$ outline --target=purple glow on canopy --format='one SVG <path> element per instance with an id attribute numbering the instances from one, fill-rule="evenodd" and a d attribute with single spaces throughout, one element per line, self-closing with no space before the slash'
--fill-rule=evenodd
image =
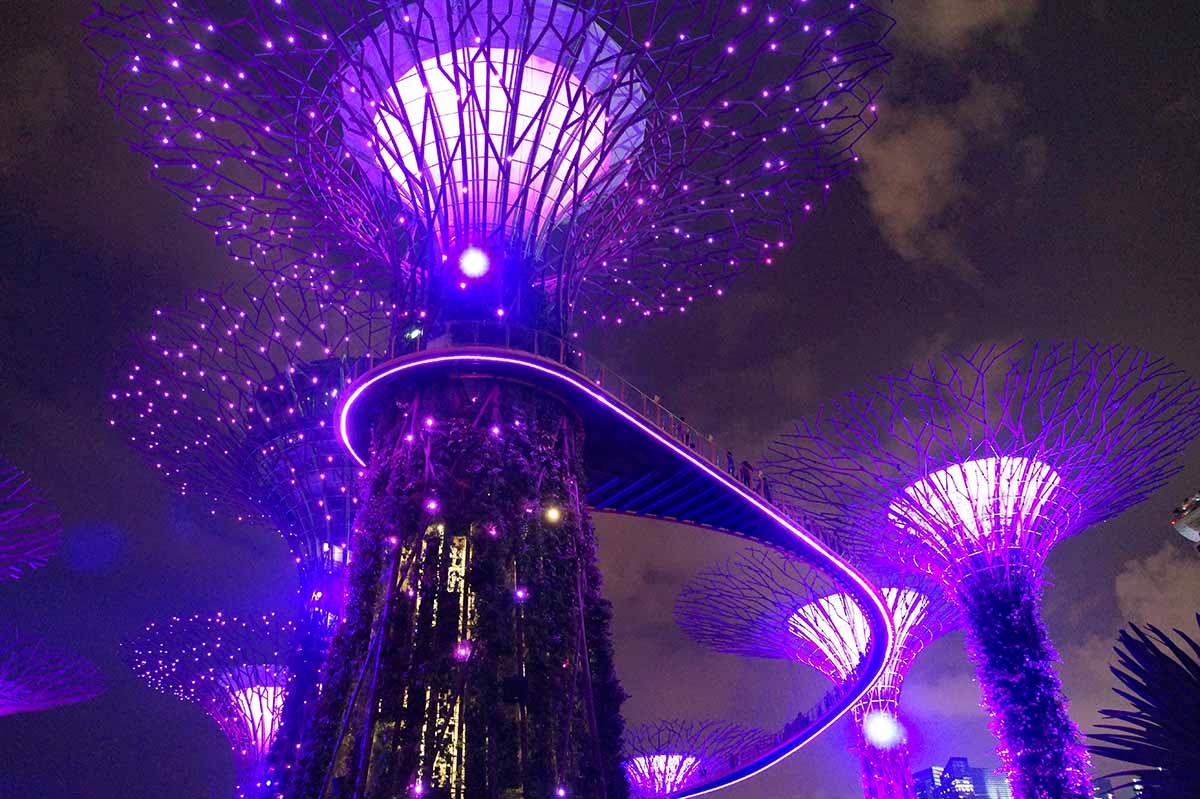
<path id="1" fill-rule="evenodd" d="M 61 543 L 61 527 L 58 515 L 37 492 L 22 472 L 0 460 L 0 582 L 18 579 L 29 571 L 43 566 Z"/>
<path id="2" fill-rule="evenodd" d="M 1047 464 L 1027 458 L 1001 457 L 972 460 L 936 471 L 904 488 L 902 496 L 889 505 L 889 521 L 899 526 L 913 528 L 910 534 L 925 536 L 929 546 L 948 559 L 1005 547 L 1026 548 L 1026 540 L 1040 520 L 1042 508 L 1054 498 L 1063 481 Z"/>
<path id="3" fill-rule="evenodd" d="M 286 695 L 287 681 L 286 673 L 281 674 L 271 667 L 248 667 L 249 674 L 231 684 L 231 695 L 237 711 L 245 718 L 252 733 L 250 745 L 256 755 L 265 758 L 268 754 L 281 720 L 284 699 Z"/>
<path id="4" fill-rule="evenodd" d="M 865 3 L 810 0 L 788 15 L 713 0 L 585 3 L 469 0 L 452 5 L 337 0 L 311 5 L 254 0 L 237 14 L 216 3 L 160 4 L 98 11 L 89 21 L 89 46 L 103 63 L 105 95 L 136 130 L 135 147 L 151 159 L 158 176 L 237 257 L 270 276 L 353 290 L 376 278 L 392 281 L 399 303 L 447 303 L 444 267 L 466 242 L 499 249 L 510 279 L 487 308 L 533 316 L 522 296 L 530 291 L 564 331 L 575 316 L 597 323 L 685 310 L 699 296 L 722 295 L 729 280 L 745 271 L 770 266 L 792 235 L 792 208 L 815 206 L 856 161 L 853 146 L 875 120 L 875 102 L 889 57 L 881 45 L 893 21 Z"/>
<path id="5" fill-rule="evenodd" d="M 95 665 L 85 659 L 54 649 L 38 639 L 22 638 L 15 633 L 0 634 L 0 717 L 19 713 L 38 712 L 89 700 L 101 692 L 104 680 L 101 673 Z"/>
<path id="6" fill-rule="evenodd" d="M 379 159 L 395 181 L 399 195 L 409 208 L 420 208 L 420 195 L 408 190 L 410 183 L 452 187 L 474 206 L 470 215 L 484 230 L 526 229 L 548 224 L 574 206 L 575 188 L 606 169 L 609 161 L 603 148 L 607 125 L 605 109 L 595 101 L 578 79 L 547 59 L 510 50 L 474 46 L 427 58 L 404 73 L 389 91 L 375 117 Z M 541 211 L 542 203 L 520 203 L 526 191 L 538 198 L 553 197 L 554 205 Z M 438 231 L 439 239 L 452 246 L 460 232 L 452 228 Z M 474 274 L 460 263 L 467 277 L 481 277 L 486 268 Z M 542 140 L 557 143 L 555 147 L 538 146 Z M 522 131 L 510 142 L 509 129 Z M 464 95 L 474 97 L 475 102 L 462 103 Z M 468 160 L 460 157 L 465 151 L 474 154 Z"/>
<path id="7" fill-rule="evenodd" d="M 625 761 L 624 767 L 632 792 L 638 796 L 666 796 L 684 787 L 698 776 L 702 763 L 698 756 L 683 754 L 655 754 L 635 757 Z"/>
<path id="8" fill-rule="evenodd" d="M 646 725 L 627 731 L 625 744 L 628 755 L 623 764 L 631 790 L 630 799 L 655 799 L 672 795 L 705 781 L 713 775 L 727 770 L 740 760 L 747 760 L 770 744 L 770 737 L 761 731 L 723 722 L 665 721 Z"/>
<path id="9" fill-rule="evenodd" d="M 152 688 L 198 706 L 221 728 L 234 754 L 239 797 L 259 797 L 265 795 L 268 754 L 279 727 L 283 705 L 291 680 L 287 665 L 296 633 L 295 623 L 276 618 L 274 614 L 243 618 L 218 614 L 211 616 L 174 617 L 163 623 L 152 623 L 122 649 L 132 670 Z"/>
<path id="10" fill-rule="evenodd" d="M 982 348 L 968 355 L 950 356 L 882 381 L 830 405 L 774 445 L 778 457 L 767 465 L 781 493 L 830 530 L 858 535 L 858 528 L 879 525 L 878 532 L 905 564 L 937 577 L 953 592 L 965 577 L 990 567 L 1039 570 L 1054 544 L 1139 502 L 1178 470 L 1179 452 L 1200 430 L 1200 388 L 1174 366 L 1135 349 L 1088 344 L 1018 345 Z"/>

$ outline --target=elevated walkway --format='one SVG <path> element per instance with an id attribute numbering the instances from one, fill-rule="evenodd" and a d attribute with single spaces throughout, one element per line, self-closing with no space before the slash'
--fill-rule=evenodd
<path id="1" fill-rule="evenodd" d="M 719 465 L 716 445 L 693 429 L 690 434 L 659 403 L 559 339 L 504 326 L 472 324 L 365 373 L 348 391 L 337 412 L 338 432 L 349 453 L 365 466 L 373 419 L 403 383 L 438 378 L 491 377 L 535 385 L 559 397 L 577 411 L 585 426 L 584 462 L 589 486 L 588 501 L 593 510 L 675 521 L 735 535 L 785 551 L 822 571 L 836 587 L 857 600 L 871 628 L 872 645 L 856 674 L 804 712 L 778 736 L 769 751 L 747 754 L 723 773 L 707 776 L 704 782 L 674 794 L 678 799 L 699 796 L 731 785 L 763 771 L 804 746 L 843 715 L 880 675 L 893 637 L 881 594 L 834 550 Z"/>

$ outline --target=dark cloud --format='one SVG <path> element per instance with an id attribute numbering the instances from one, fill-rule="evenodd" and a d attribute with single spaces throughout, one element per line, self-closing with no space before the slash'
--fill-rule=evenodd
<path id="1" fill-rule="evenodd" d="M 1062 647 L 1064 685 L 1071 700 L 1071 714 L 1084 731 L 1093 731 L 1102 720 L 1099 710 L 1107 708 L 1125 708 L 1128 704 L 1112 691 L 1118 681 L 1109 668 L 1115 661 L 1114 648 L 1117 630 L 1123 622 L 1155 625 L 1166 630 L 1178 627 L 1194 634 L 1196 613 L 1200 610 L 1200 562 L 1193 552 L 1171 542 L 1152 554 L 1126 561 L 1114 580 L 1119 615 L 1111 620 L 1111 632 L 1088 635 L 1082 641 Z M 1106 762 L 1098 764 L 1098 772 L 1102 772 L 1115 764 Z"/>
<path id="2" fill-rule="evenodd" d="M 0 176 L 6 176 L 13 172 L 23 159 L 46 148 L 47 144 L 60 138 L 70 107 L 69 95 L 70 89 L 68 71 L 61 54 L 44 47 L 37 47 L 18 54 L 5 81 L 7 85 L 0 89 L 0 105 L 5 109 L 0 118 Z"/>
<path id="3" fill-rule="evenodd" d="M 902 22 L 897 31 L 898 38 L 915 49 L 929 55 L 941 58 L 954 58 L 977 43 L 980 38 L 993 38 L 1006 42 L 1015 42 L 1038 9 L 1039 0 L 911 0 L 898 9 Z"/>
<path id="4" fill-rule="evenodd" d="M 1007 124 L 1019 114 L 1020 104 L 1014 87 L 989 83 L 972 77 L 968 92 L 955 102 L 939 105 L 911 103 L 888 112 L 860 147 L 865 163 L 860 175 L 868 196 L 868 203 L 888 243 L 906 260 L 951 268 L 965 277 L 977 277 L 980 270 L 959 239 L 964 206 L 976 192 L 965 177 L 966 159 L 981 146 L 997 145 L 1007 141 Z M 1025 158 L 1026 163 L 1037 166 L 1038 158 Z"/>
<path id="5" fill-rule="evenodd" d="M 1036 0 L 991 1 L 923 0 L 899 9 L 897 72 L 901 85 L 913 86 L 909 93 L 883 103 L 880 122 L 858 147 L 865 163 L 859 174 L 873 214 L 886 241 L 903 259 L 920 265 L 947 269 L 970 281 L 979 281 L 982 272 L 968 234 L 973 223 L 993 205 L 997 181 L 1023 188 L 1036 183 L 1044 172 L 1047 155 L 1046 139 L 1028 129 L 1022 86 L 994 63 L 1018 51 L 1021 34 L 1038 8 Z M 947 97 L 947 87 L 962 87 Z"/>

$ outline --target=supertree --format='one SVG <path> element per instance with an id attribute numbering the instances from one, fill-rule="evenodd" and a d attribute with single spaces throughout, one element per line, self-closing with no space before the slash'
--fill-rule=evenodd
<path id="1" fill-rule="evenodd" d="M 1170 364 L 1134 349 L 1086 344 L 1022 345 L 980 347 L 968 355 L 948 356 L 875 384 L 824 409 L 775 445 L 778 456 L 769 466 L 782 492 L 833 527 L 878 530 L 878 548 L 908 567 L 935 577 L 961 609 L 967 630 L 967 643 L 1002 758 L 1018 797 L 1090 797 L 1087 755 L 1069 715 L 1055 666 L 1057 656 L 1040 618 L 1043 565 L 1054 545 L 1140 501 L 1175 472 L 1178 453 L 1200 429 L 1200 389 Z"/>
<path id="2" fill-rule="evenodd" d="M 377 289 L 397 308 L 427 316 L 411 333 L 420 346 L 445 346 L 457 321 L 499 320 L 563 337 L 579 317 L 621 323 L 628 317 L 686 308 L 698 295 L 723 293 L 727 280 L 748 267 L 771 265 L 788 238 L 792 211 L 810 210 L 854 160 L 852 145 L 872 120 L 890 18 L 859 2 L 807 2 L 778 9 L 712 2 L 414 2 L 354 0 L 320 3 L 255 1 L 238 11 L 172 2 L 97 12 L 89 42 L 104 62 L 106 91 L 162 177 L 234 253 L 274 279 L 296 281 L 323 297 Z M 348 614 L 333 643 L 292 795 L 317 799 L 337 781 L 360 797 L 424 794 L 619 797 L 626 792 L 620 761 L 620 701 L 582 479 L 583 415 L 555 392 L 479 365 L 445 375 L 388 381 L 391 393 L 367 414 L 372 442 Z"/>
<path id="3" fill-rule="evenodd" d="M 261 270 L 314 284 L 385 281 L 403 307 L 432 307 L 446 315 L 498 312 L 562 332 L 574 311 L 606 321 L 684 309 L 698 296 L 722 292 L 729 278 L 750 267 L 771 265 L 788 236 L 791 210 L 810 211 L 854 160 L 852 146 L 873 120 L 891 20 L 865 3 L 819 0 L 779 5 L 611 1 L 393 2 L 374 0 L 300 3 L 253 0 L 232 11 L 214 3 L 151 2 L 99 11 L 89 22 L 91 47 L 104 64 L 105 93 L 137 133 L 132 144 L 220 241 Z"/>
<path id="4" fill-rule="evenodd" d="M 268 756 L 281 721 L 283 706 L 290 680 L 288 663 L 296 632 L 296 624 L 273 613 L 242 617 L 218 613 L 211 615 L 196 614 L 153 623 L 124 643 L 123 652 L 132 670 L 153 689 L 199 706 L 219 727 L 231 746 L 236 767 L 236 799 L 253 799 L 270 795 L 273 785 L 267 771 Z"/>
<path id="5" fill-rule="evenodd" d="M 700 782 L 710 773 L 729 769 L 770 742 L 770 736 L 763 731 L 727 722 L 671 720 L 638 726 L 627 731 L 625 743 L 626 758 L 623 765 L 630 785 L 631 799 L 655 799 L 669 796 Z"/>
<path id="6" fill-rule="evenodd" d="M 676 603 L 676 621 L 693 639 L 717 651 L 745 656 L 780 659 L 804 663 L 839 685 L 859 668 L 870 641 L 870 628 L 858 603 L 845 593 L 835 593 L 810 566 L 794 558 L 764 549 L 746 549 L 721 566 L 704 571 L 686 585 Z M 903 680 L 916 657 L 928 644 L 958 624 L 957 611 L 930 578 L 899 573 L 879 562 L 865 572 L 882 588 L 896 637 L 882 677 L 852 708 L 854 747 L 861 759 L 864 794 L 868 799 L 911 799 L 915 796 L 908 756 L 907 737 L 898 704 Z"/>
<path id="7" fill-rule="evenodd" d="M 0 460 L 0 581 L 20 579 L 26 572 L 43 566 L 59 545 L 61 538 L 61 527 L 58 515 L 37 492 L 22 472 Z"/>
<path id="8" fill-rule="evenodd" d="M 103 690 L 103 677 L 98 668 L 88 660 L 53 648 L 40 640 L 21 636 L 15 632 L 0 633 L 0 717 L 19 713 L 36 712 L 86 701 L 95 697 Z"/>
<path id="9" fill-rule="evenodd" d="M 181 494 L 203 498 L 213 512 L 240 521 L 264 522 L 284 535 L 298 570 L 302 604 L 322 625 L 330 626 L 341 617 L 347 566 L 351 559 L 351 529 L 358 502 L 356 480 L 361 471 L 340 446 L 331 420 L 340 393 L 359 375 L 392 355 L 393 331 L 406 315 L 366 298 L 338 305 L 295 290 L 199 292 L 183 309 L 156 309 L 150 329 L 136 337 L 127 351 L 129 363 L 110 395 L 110 421 Z"/>
<path id="10" fill-rule="evenodd" d="M 152 329 L 133 340 L 128 366 L 119 387 L 111 392 L 111 421 L 170 483 L 185 495 L 202 497 L 214 512 L 233 519 L 264 522 L 284 535 L 299 575 L 300 604 L 306 612 L 303 640 L 290 667 L 294 678 L 285 713 L 280 758 L 285 758 L 316 692 L 320 668 L 331 633 L 342 615 L 353 539 L 351 532 L 358 501 L 356 481 L 361 471 L 337 441 L 331 417 L 340 393 L 355 377 L 391 354 L 392 329 L 404 316 L 365 297 L 339 306 L 290 289 L 264 291 L 200 292 L 186 308 L 156 310 Z"/>

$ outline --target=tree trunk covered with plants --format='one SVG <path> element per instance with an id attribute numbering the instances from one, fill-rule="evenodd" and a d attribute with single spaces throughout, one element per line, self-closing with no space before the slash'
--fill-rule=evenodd
<path id="1" fill-rule="evenodd" d="M 916 795 L 912 774 L 908 743 L 899 724 L 898 702 L 895 698 L 883 696 L 874 689 L 852 708 L 853 746 L 860 760 L 864 799 L 914 799 Z M 868 726 L 870 714 L 884 714 L 894 720 L 899 731 L 894 740 L 872 740 Z"/>
<path id="2" fill-rule="evenodd" d="M 563 796 L 587 799 L 623 799 L 629 793 L 620 763 L 623 692 L 615 676 L 610 635 L 610 608 L 601 597 L 592 526 L 582 501 L 581 470 L 582 425 L 570 409 L 552 397 L 522 385 L 481 377 L 428 383 L 404 393 L 376 427 L 371 464 L 364 479 L 365 504 L 356 524 L 353 568 L 346 619 L 335 636 L 323 674 L 321 695 L 305 733 L 295 772 L 287 775 L 283 794 L 293 799 L 377 799 L 417 796 L 456 799 L 539 799 Z"/>
<path id="3" fill-rule="evenodd" d="M 1029 569 L 983 570 L 961 583 L 958 594 L 965 616 L 968 652 L 981 687 L 983 704 L 991 718 L 990 726 L 1000 744 L 999 753 L 1007 771 L 1015 799 L 1090 799 L 1089 759 L 1078 729 L 1067 713 L 1067 703 L 1055 665 L 1059 659 L 1039 615 L 1040 582 Z"/>

